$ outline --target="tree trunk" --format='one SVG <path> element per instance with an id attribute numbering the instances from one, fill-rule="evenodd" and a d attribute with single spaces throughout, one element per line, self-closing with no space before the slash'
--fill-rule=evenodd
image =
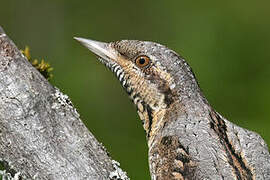
<path id="1" fill-rule="evenodd" d="M 120 170 L 119 163 L 111 159 L 105 149 L 88 130 L 81 120 L 79 115 L 67 96 L 63 94 L 49 83 L 28 61 L 17 48 L 0 27 L 0 168 L 1 166 L 0 174 L 6 179 L 120 179 L 129 179 L 124 171 Z"/>

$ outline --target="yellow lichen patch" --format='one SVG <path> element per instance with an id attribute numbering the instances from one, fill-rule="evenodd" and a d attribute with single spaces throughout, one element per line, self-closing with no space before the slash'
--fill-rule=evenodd
<path id="1" fill-rule="evenodd" d="M 36 59 L 31 59 L 30 49 L 27 45 L 24 50 L 21 50 L 22 53 L 32 65 L 33 66 L 48 80 L 52 79 L 53 75 L 52 73 L 53 69 L 47 61 L 46 63 L 44 59 L 43 58 L 40 62 Z"/>
<path id="2" fill-rule="evenodd" d="M 24 50 L 21 50 L 21 51 L 29 61 L 31 59 L 30 50 L 30 49 L 27 45 Z"/>

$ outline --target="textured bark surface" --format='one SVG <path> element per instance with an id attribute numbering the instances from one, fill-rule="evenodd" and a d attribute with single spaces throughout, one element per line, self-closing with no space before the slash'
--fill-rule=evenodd
<path id="1" fill-rule="evenodd" d="M 119 168 L 119 164 L 110 158 L 104 148 L 87 129 L 80 119 L 79 115 L 66 95 L 63 95 L 58 89 L 54 87 L 30 64 L 0 27 L 0 167 L 5 168 L 5 177 L 27 179 L 128 179 L 125 173 Z"/>

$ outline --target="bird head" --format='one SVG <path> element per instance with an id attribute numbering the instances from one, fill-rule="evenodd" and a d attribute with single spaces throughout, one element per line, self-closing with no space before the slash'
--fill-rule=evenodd
<path id="1" fill-rule="evenodd" d="M 156 133 L 161 126 L 162 120 L 166 115 L 167 110 L 173 107 L 174 104 L 179 103 L 182 99 L 186 97 L 190 98 L 198 88 L 197 82 L 191 69 L 183 58 L 173 51 L 162 45 L 153 42 L 133 40 L 124 40 L 107 43 L 81 38 L 74 38 L 95 54 L 101 62 L 107 66 L 116 76 L 136 106 L 137 107 L 137 111 L 144 125 L 144 129 L 149 137 Z"/>

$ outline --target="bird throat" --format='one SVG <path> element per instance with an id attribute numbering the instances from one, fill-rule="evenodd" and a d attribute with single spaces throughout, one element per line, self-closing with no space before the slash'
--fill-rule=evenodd
<path id="1" fill-rule="evenodd" d="M 153 110 L 149 105 L 143 105 L 142 106 L 143 102 L 139 102 L 137 105 L 137 112 L 139 116 L 142 121 L 143 126 L 146 133 L 146 136 L 148 140 L 148 144 L 150 145 L 154 138 L 157 133 L 164 122 L 164 120 L 163 122 L 166 113 L 166 109 Z"/>
<path id="2" fill-rule="evenodd" d="M 125 90 L 137 108 L 137 112 L 141 120 L 148 140 L 148 144 L 151 143 L 157 133 L 164 122 L 165 120 L 164 118 L 168 107 L 170 102 L 170 94 L 171 94 L 169 85 L 165 82 L 171 82 L 171 77 L 165 72 L 158 72 L 158 77 L 152 76 L 150 77 L 156 77 L 153 79 L 148 79 L 138 73 L 138 71 L 134 71 L 134 66 L 130 61 L 126 61 L 117 62 L 119 63 L 108 64 L 104 63 L 115 75 L 118 79 Z M 161 74 L 164 77 L 160 78 Z"/>
<path id="3" fill-rule="evenodd" d="M 145 80 L 141 80 L 134 78 L 136 76 L 133 76 L 128 78 L 128 82 L 129 81 L 135 82 L 134 85 L 127 83 L 126 87 L 125 88 L 130 98 L 136 106 L 137 112 L 140 118 L 148 140 L 148 144 L 150 144 L 161 127 L 163 127 L 164 119 L 166 112 L 167 112 L 168 104 L 166 104 L 167 100 L 167 99 L 164 93 L 160 92 L 157 87 L 151 87 L 151 85 Z"/>

